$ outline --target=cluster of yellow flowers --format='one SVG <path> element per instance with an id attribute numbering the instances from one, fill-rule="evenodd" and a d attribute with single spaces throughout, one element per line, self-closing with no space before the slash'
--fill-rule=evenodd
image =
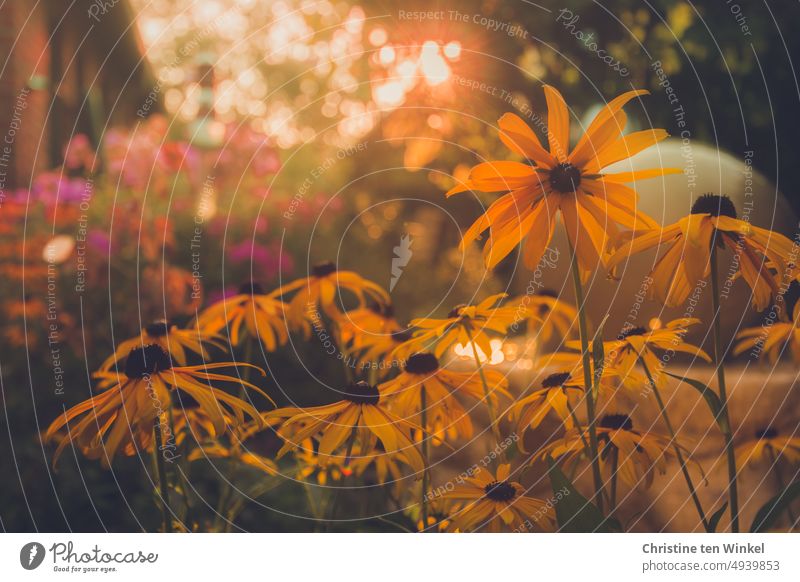
<path id="1" fill-rule="evenodd" d="M 58 443 L 55 460 L 69 444 L 108 467 L 115 455 L 160 449 L 166 431 L 201 444 L 190 456 L 231 458 L 276 477 L 282 457 L 294 455 L 297 480 L 356 479 L 370 469 L 382 484 L 416 476 L 415 486 L 397 492 L 420 528 L 429 531 L 550 530 L 564 526 L 556 504 L 531 496 L 520 482 L 523 471 L 544 459 L 554 470 L 587 461 L 595 488 L 588 500 L 602 516 L 614 517 L 618 479 L 628 487 L 650 486 L 656 472 L 665 473 L 669 460 L 677 460 L 703 527 L 712 532 L 727 506 L 732 530 L 738 531 L 737 467 L 768 452 L 794 462 L 800 458 L 800 440 L 769 427 L 734 451 L 716 317 L 713 323 L 717 338 L 712 356 L 683 339 L 697 318 L 629 328 L 611 341 L 604 340 L 602 324 L 592 331 L 584 310 L 583 284 L 592 272 L 604 267 L 612 278 L 628 256 L 657 246 L 666 249 L 653 268 L 651 295 L 668 306 L 682 304 L 699 280 L 711 279 L 717 314 L 717 251 L 725 247 L 737 255 L 738 275 L 751 287 L 754 307 L 760 310 L 785 297 L 784 320 L 772 328 L 763 350 L 773 358 L 788 341 L 795 356 L 800 354 L 792 241 L 738 219 L 733 203 L 723 195 L 704 195 L 695 202 L 690 215 L 665 228 L 637 209 L 638 195 L 630 183 L 679 171 L 667 168 L 604 174 L 603 169 L 666 138 L 665 130 L 646 130 L 623 135 L 626 121 L 623 105 L 647 93 L 633 90 L 612 100 L 594 119 L 573 149 L 569 149 L 569 112 L 559 92 L 546 85 L 548 150 L 521 118 L 508 113 L 499 120 L 500 140 L 524 161 L 481 162 L 447 196 L 466 191 L 505 192 L 464 234 L 462 246 L 489 232 L 483 255 L 490 269 L 522 243 L 525 266 L 535 270 L 551 239 L 559 215 L 568 235 L 577 306 L 546 293 L 518 298 L 495 294 L 474 305 L 458 305 L 443 319 L 416 319 L 403 327 L 395 317 L 388 293 L 375 283 L 331 263 L 316 264 L 310 275 L 267 293 L 255 282 L 202 311 L 188 330 L 158 321 L 118 347 L 95 374 L 100 393 L 67 411 L 50 426 L 46 436 Z M 294 332 L 307 339 L 316 331 L 331 328 L 336 348 L 358 362 L 335 403 L 257 411 L 249 397 L 254 392 L 270 398 L 249 379 L 250 362 L 227 362 L 188 366 L 187 352 L 208 360 L 207 350 L 259 341 L 267 353 L 285 346 Z M 730 484 L 729 504 L 709 516 L 700 499 L 689 468 L 699 467 L 679 442 L 660 393 L 668 376 L 658 351 L 680 351 L 716 365 L 719 389 L 701 388 L 725 438 Z M 503 337 L 523 319 L 545 339 L 568 340 L 577 319 L 580 340 L 565 341 L 566 350 L 543 358 L 538 371 L 551 370 L 535 390 L 513 395 L 505 376 L 485 363 L 492 338 Z M 441 488 L 430 483 L 433 449 L 442 452 L 476 437 L 475 420 L 484 406 L 489 420 L 485 432 L 494 439 L 492 461 Z M 667 435 L 638 430 L 620 397 L 628 394 L 654 395 Z M 243 442 L 264 429 L 276 432 L 283 444 L 273 460 L 248 451 Z M 561 436 L 531 451 L 526 436 L 549 416 L 561 421 Z M 474 370 L 449 369 L 448 355 L 456 344 L 468 347 L 474 356 Z M 743 331 L 739 353 L 759 343 L 759 329 Z M 359 305 L 347 312 L 341 309 L 340 295 L 352 295 Z M 236 397 L 219 386 L 227 383 L 241 388 Z M 160 474 L 165 512 L 169 493 Z M 511 426 L 514 448 L 501 431 Z M 225 368 L 236 370 L 235 376 L 216 371 Z"/>

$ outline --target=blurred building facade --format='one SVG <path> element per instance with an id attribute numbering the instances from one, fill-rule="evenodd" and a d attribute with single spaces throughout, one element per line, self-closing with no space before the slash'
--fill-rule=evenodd
<path id="1" fill-rule="evenodd" d="M 137 112 L 156 86 L 155 79 L 145 58 L 128 0 L 45 0 L 33 3 L 28 0 L 7 0 L 0 4 L 0 101 L 0 172 L 4 177 L 1 187 L 5 190 L 27 186 L 37 172 L 61 164 L 64 146 L 72 136 L 79 133 L 86 134 L 96 144 L 105 128 L 111 125 L 128 124 L 137 120 Z"/>

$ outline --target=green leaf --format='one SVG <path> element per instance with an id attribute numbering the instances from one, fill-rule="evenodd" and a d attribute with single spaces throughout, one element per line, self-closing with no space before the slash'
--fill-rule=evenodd
<path id="1" fill-rule="evenodd" d="M 550 480 L 554 496 L 554 504 L 560 532 L 575 533 L 607 532 L 620 531 L 621 527 L 617 519 L 604 517 L 598 508 L 576 490 L 573 484 L 559 468 L 552 458 L 548 458 Z"/>
<path id="2" fill-rule="evenodd" d="M 721 518 L 724 514 L 728 506 L 728 502 L 726 501 L 719 510 L 712 514 L 708 521 L 707 532 L 710 533 L 715 533 Z"/>
<path id="3" fill-rule="evenodd" d="M 800 481 L 796 481 L 788 486 L 782 491 L 772 498 L 759 509 L 751 525 L 750 530 L 753 534 L 768 530 L 772 527 L 779 517 L 788 507 L 791 502 L 800 495 Z"/>
<path id="4" fill-rule="evenodd" d="M 722 416 L 722 404 L 716 393 L 709 387 L 703 383 L 693 379 L 665 372 L 668 376 L 672 377 L 693 387 L 703 396 L 716 422 L 724 433 L 729 432 L 726 419 Z"/>

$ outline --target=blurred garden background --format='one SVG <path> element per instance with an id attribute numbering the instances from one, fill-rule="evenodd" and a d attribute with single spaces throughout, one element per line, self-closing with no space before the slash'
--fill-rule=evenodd
<path id="1" fill-rule="evenodd" d="M 9 531 L 134 531 L 150 528 L 159 518 L 137 460 L 126 459 L 109 471 L 67 452 L 56 475 L 39 435 L 54 417 L 92 392 L 91 374 L 121 340 L 135 336 L 149 321 L 166 318 L 186 325 L 199 309 L 253 279 L 270 289 L 307 274 L 312 264 L 329 259 L 390 289 L 398 320 L 446 314 L 453 305 L 500 292 L 524 294 L 531 281 L 513 256 L 487 275 L 478 246 L 459 251 L 462 230 L 492 198 L 443 196 L 477 161 L 505 157 L 494 123 L 509 110 L 534 123 L 544 110 L 543 82 L 559 87 L 578 120 L 588 120 L 608 99 L 634 87 L 648 89 L 652 95 L 628 107 L 632 127 L 665 127 L 674 137 L 658 153 L 686 172 L 656 186 L 647 211 L 658 220 L 688 211 L 692 196 L 725 187 L 740 204 L 755 187 L 755 214 L 763 225 L 793 236 L 799 209 L 800 89 L 792 61 L 800 56 L 800 40 L 791 27 L 800 20 L 800 3 L 634 0 L 360 2 L 317 0 L 75 0 L 71 2 L 7 0 L 0 5 L 0 149 L 0 382 L 2 387 L 0 528 Z M 323 389 L 311 377 L 341 378 L 339 362 L 313 356 L 320 347 L 312 342 L 257 359 L 270 373 L 261 383 L 282 406 L 289 401 L 275 386 L 294 387 L 294 402 L 316 404 Z M 288 517 L 305 503 L 303 488 L 288 485 L 264 494 L 240 519 L 240 528 L 260 531 L 313 529 L 313 523 Z M 614 300 L 617 285 L 637 289 L 641 275 L 626 284 L 596 279 L 594 313 L 624 320 L 631 306 Z M 198 500 L 211 496 L 222 486 L 214 469 L 192 467 L 189 475 Z M 555 253 L 542 283 L 561 289 L 569 265 Z M 403 243 L 413 252 L 399 278 L 391 268 Z M 660 306 L 646 303 L 639 316 L 671 318 Z M 265 433 L 260 450 L 272 455 L 280 443 Z M 518 357 L 511 343 L 498 354 L 498 364 Z M 385 530 L 387 525 L 373 519 L 361 529 Z M 727 322 L 730 338 L 743 322 L 737 318 Z"/>

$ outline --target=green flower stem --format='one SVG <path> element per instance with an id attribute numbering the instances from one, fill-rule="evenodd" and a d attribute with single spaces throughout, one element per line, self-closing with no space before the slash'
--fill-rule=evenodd
<path id="1" fill-rule="evenodd" d="M 162 514 L 162 526 L 165 533 L 171 532 L 171 511 L 169 503 L 169 487 L 166 468 L 162 452 L 162 436 L 160 424 L 160 416 L 157 416 L 154 422 L 154 448 L 153 452 L 155 459 L 157 469 L 161 502 Z"/>
<path id="2" fill-rule="evenodd" d="M 595 497 L 598 507 L 602 513 L 604 504 L 602 478 L 600 468 L 599 450 L 596 426 L 595 391 L 592 375 L 589 350 L 588 328 L 584 303 L 584 297 L 576 253 L 570 241 L 571 259 L 571 268 L 578 312 L 579 326 L 582 356 L 588 423 L 589 443 L 592 471 L 595 489 Z"/>
<path id="3" fill-rule="evenodd" d="M 480 360 L 476 344 L 473 337 L 472 332 L 468 326 L 463 326 L 466 332 L 470 342 L 475 360 L 477 369 L 482 383 L 493 435 L 496 442 L 496 446 L 500 446 L 502 439 L 499 429 L 498 421 L 491 396 L 491 392 L 488 385 L 483 368 L 483 365 Z M 501 460 L 505 461 L 505 451 L 501 449 L 500 454 Z"/>
<path id="4" fill-rule="evenodd" d="M 567 399 L 566 405 L 574 424 L 580 435 L 584 448 L 585 449 L 589 449 L 589 444 L 586 438 L 585 433 L 574 410 Z"/>
<path id="5" fill-rule="evenodd" d="M 216 511 L 216 516 L 214 520 L 215 531 L 221 532 L 224 531 L 225 526 L 224 524 L 225 518 L 228 513 L 228 505 L 233 496 L 233 492 L 231 484 L 235 477 L 237 472 L 235 466 L 234 467 L 227 476 L 223 475 L 223 480 L 218 505 Z M 233 459 L 229 465 L 229 469 L 232 464 L 233 466 Z"/>
<path id="6" fill-rule="evenodd" d="M 422 439 L 421 444 L 421 452 L 424 464 L 422 479 L 421 513 L 422 519 L 422 531 L 424 532 L 428 526 L 428 502 L 427 495 L 429 487 L 429 472 L 428 474 L 430 452 L 429 448 L 430 444 L 427 432 L 427 403 L 426 390 L 423 384 L 420 391 L 421 425 L 425 432 L 421 435 Z"/>
<path id="7" fill-rule="evenodd" d="M 281 485 L 283 481 L 273 479 L 269 479 L 248 493 L 247 495 L 236 500 L 231 506 L 225 518 L 226 522 L 225 529 L 225 533 L 229 533 L 233 530 L 234 522 L 246 506 L 249 499 L 257 499 Z"/>
<path id="8" fill-rule="evenodd" d="M 336 488 L 332 499 L 326 508 L 326 512 L 328 516 L 326 526 L 328 532 L 331 528 L 338 513 L 338 507 L 341 495 L 341 492 L 344 487 L 347 476 L 342 474 L 341 486 Z M 353 429 L 349 438 L 344 461 L 343 468 L 348 469 L 350 465 L 351 457 L 356 438 L 357 430 Z"/>
<path id="9" fill-rule="evenodd" d="M 739 510 L 737 484 L 737 474 L 732 429 L 728 409 L 728 401 L 723 363 L 724 357 L 721 334 L 718 271 L 718 262 L 716 241 L 712 241 L 710 261 L 711 265 L 712 307 L 714 346 L 714 364 L 716 368 L 719 390 L 719 397 L 721 402 L 720 421 L 725 441 L 725 452 L 727 459 L 731 523 L 731 528 L 734 533 L 738 533 L 740 529 L 739 522 Z"/>
<path id="10" fill-rule="evenodd" d="M 651 387 L 656 400 L 659 407 L 661 416 L 670 434 L 672 445 L 695 506 L 705 530 L 709 532 L 709 525 L 706 516 L 687 467 L 687 463 L 677 442 L 677 438 L 662 398 L 650 371 L 643 358 L 638 358 L 642 365 Z"/>

